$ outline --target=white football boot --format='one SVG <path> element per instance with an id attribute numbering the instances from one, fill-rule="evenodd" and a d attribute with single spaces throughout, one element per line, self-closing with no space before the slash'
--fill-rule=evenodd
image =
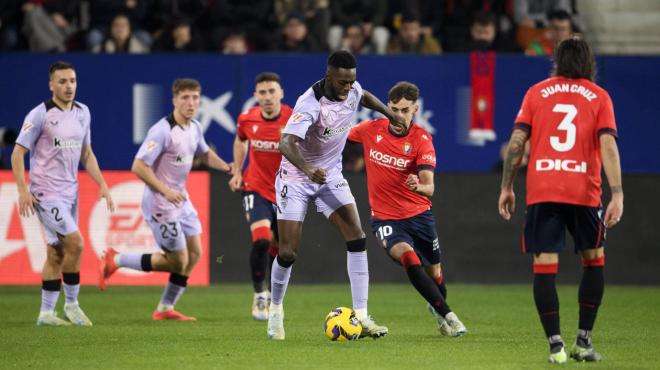
<path id="1" fill-rule="evenodd" d="M 85 314 L 77 303 L 71 304 L 64 304 L 64 317 L 70 321 L 73 324 L 77 326 L 92 326 L 93 324 Z"/>
<path id="2" fill-rule="evenodd" d="M 283 308 L 283 304 L 278 305 L 271 303 L 269 308 L 268 317 L 267 334 L 269 339 L 276 340 L 285 340 L 285 332 L 283 324 L 284 313 Z"/>
<path id="3" fill-rule="evenodd" d="M 251 314 L 252 312 L 252 316 L 255 320 L 262 321 L 268 320 L 268 291 L 258 293 L 254 293 Z"/>
<path id="4" fill-rule="evenodd" d="M 37 322 L 36 321 L 37 326 L 70 326 L 71 324 L 70 322 L 60 319 L 55 311 L 43 311 L 39 314 Z"/>

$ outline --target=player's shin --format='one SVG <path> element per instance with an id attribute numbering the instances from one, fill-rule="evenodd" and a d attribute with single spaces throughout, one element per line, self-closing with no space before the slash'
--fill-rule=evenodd
<path id="1" fill-rule="evenodd" d="M 361 320 L 368 316 L 367 309 L 369 281 L 369 276 L 368 261 L 366 249 L 366 238 L 346 242 L 347 246 L 347 267 L 351 288 L 353 308 L 356 313 L 357 318 Z"/>
<path id="2" fill-rule="evenodd" d="M 188 276 L 181 275 L 176 273 L 171 273 L 170 276 L 169 281 L 163 293 L 157 309 L 158 311 L 163 312 L 168 311 L 173 309 L 177 302 L 184 292 L 187 285 Z"/>
<path id="3" fill-rule="evenodd" d="M 278 255 L 272 265 L 271 274 L 271 305 L 281 305 L 289 282 L 293 263 L 296 260 L 286 261 L 279 256 Z"/>
<path id="4" fill-rule="evenodd" d="M 604 264 L 604 256 L 597 259 L 591 260 L 582 260 L 583 270 L 583 274 L 578 293 L 579 311 L 579 326 L 577 342 L 583 347 L 589 347 L 591 344 L 591 334 L 596 318 L 599 306 L 600 306 L 604 291 L 604 276 L 603 272 Z"/>
<path id="5" fill-rule="evenodd" d="M 42 298 L 40 310 L 42 312 L 51 312 L 54 310 L 58 300 L 61 288 L 61 282 L 60 278 L 55 280 L 42 280 Z"/>
<path id="6" fill-rule="evenodd" d="M 276 240 L 271 240 L 271 243 L 268 250 L 268 266 L 270 267 L 272 266 L 274 261 L 278 254 L 279 250 L 278 244 Z"/>
<path id="7" fill-rule="evenodd" d="M 80 288 L 80 272 L 65 272 L 62 274 L 63 278 L 64 286 L 65 302 L 68 304 L 78 304 L 78 296 Z"/>
<path id="8" fill-rule="evenodd" d="M 260 239 L 253 242 L 250 257 L 250 264 L 251 274 L 254 290 L 257 293 L 264 292 L 266 288 L 264 283 L 267 271 L 268 249 L 270 245 L 270 241 L 265 239 Z"/>
<path id="9" fill-rule="evenodd" d="M 120 253 L 115 256 L 115 264 L 119 267 L 123 267 L 139 271 L 151 271 L 153 270 L 151 258 L 151 254 Z"/>
<path id="10" fill-rule="evenodd" d="M 419 258 L 413 250 L 409 250 L 402 254 L 399 260 L 406 272 L 411 283 L 420 294 L 435 310 L 439 314 L 444 317 L 452 311 L 447 304 L 438 286 L 428 274 L 424 271 Z"/>
<path id="11" fill-rule="evenodd" d="M 565 346 L 561 337 L 560 332 L 559 299 L 557 294 L 555 282 L 558 269 L 558 264 L 537 264 L 535 263 L 533 267 L 534 271 L 534 298 L 539 316 L 551 349 L 551 352 L 557 348 Z"/>
<path id="12" fill-rule="evenodd" d="M 444 299 L 447 300 L 447 290 L 446 285 L 444 281 L 444 277 L 442 272 L 441 270 L 437 277 L 433 278 Z"/>

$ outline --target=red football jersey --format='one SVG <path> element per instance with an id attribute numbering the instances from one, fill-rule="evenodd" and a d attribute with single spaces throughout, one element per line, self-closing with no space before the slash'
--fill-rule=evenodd
<path id="1" fill-rule="evenodd" d="M 411 174 L 417 175 L 420 170 L 435 170 L 436 158 L 431 136 L 422 128 L 413 124 L 406 136 L 401 137 L 393 135 L 388 129 L 389 121 L 384 118 L 375 120 L 363 122 L 351 129 L 348 140 L 363 144 L 364 157 L 366 165 L 369 199 L 373 217 L 383 220 L 396 220 L 409 218 L 430 209 L 431 205 L 430 199 L 410 190 L 406 184 L 407 177 Z"/>
<path id="2" fill-rule="evenodd" d="M 605 134 L 617 135 L 613 107 L 610 96 L 604 89 L 585 79 L 570 79 L 562 77 L 551 77 L 533 86 L 528 90 L 516 119 L 514 127 L 528 130 L 530 134 L 530 154 L 527 173 L 527 205 L 543 202 L 554 202 L 596 207 L 601 204 L 601 176 L 600 135 Z"/>
<path id="3" fill-rule="evenodd" d="M 256 192 L 269 201 L 275 203 L 275 176 L 281 161 L 281 154 L 279 150 L 279 144 L 281 133 L 293 110 L 288 105 L 282 104 L 280 115 L 272 120 L 267 120 L 262 117 L 260 107 L 256 106 L 239 115 L 237 125 L 237 135 L 242 140 L 249 140 L 249 163 L 243 174 L 244 190 Z"/>

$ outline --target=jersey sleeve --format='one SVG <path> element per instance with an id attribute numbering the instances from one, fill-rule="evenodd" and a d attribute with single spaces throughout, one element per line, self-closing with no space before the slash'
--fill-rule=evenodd
<path id="1" fill-rule="evenodd" d="M 312 90 L 310 89 L 297 100 L 294 110 L 282 132 L 284 134 L 289 134 L 297 136 L 304 140 L 307 131 L 312 124 L 317 121 L 320 113 L 320 103 L 316 99 Z"/>
<path id="2" fill-rule="evenodd" d="M 237 136 L 238 136 L 240 140 L 244 141 L 248 139 L 248 138 L 245 131 L 245 121 L 244 114 L 240 114 L 237 120 Z"/>
<path id="3" fill-rule="evenodd" d="M 598 135 L 605 134 L 609 134 L 618 137 L 613 106 L 613 104 L 609 94 L 605 93 L 603 100 L 600 105 L 599 110 L 597 114 L 597 125 Z"/>
<path id="4" fill-rule="evenodd" d="M 368 122 L 363 122 L 359 124 L 351 128 L 351 129 L 348 136 L 348 141 L 359 143 L 363 143 L 362 137 L 363 133 Z"/>
<path id="5" fill-rule="evenodd" d="M 435 150 L 433 146 L 432 139 L 428 134 L 425 133 L 420 136 L 420 148 L 418 151 L 416 161 L 417 170 L 429 170 L 434 171 L 436 164 L 436 159 Z"/>
<path id="6" fill-rule="evenodd" d="M 159 123 L 151 127 L 146 137 L 138 151 L 135 158 L 141 160 L 151 167 L 158 157 L 165 149 L 168 143 L 170 136 L 169 129 L 170 129 L 168 125 Z"/>
<path id="7" fill-rule="evenodd" d="M 205 139 L 203 130 L 199 124 L 195 124 L 198 130 L 200 139 L 199 140 L 196 150 L 195 155 L 199 155 L 207 153 L 209 151 L 209 147 Z"/>
<path id="8" fill-rule="evenodd" d="M 84 111 L 86 126 L 87 127 L 85 135 L 83 139 L 83 144 L 90 145 L 91 145 L 91 114 L 88 108 L 85 105 Z"/>
<path id="9" fill-rule="evenodd" d="M 24 120 L 24 123 L 16 140 L 16 143 L 24 147 L 29 150 L 33 150 L 37 139 L 39 138 L 44 122 L 46 113 L 45 106 L 41 104 L 28 113 Z"/>
<path id="10" fill-rule="evenodd" d="M 526 131 L 530 131 L 533 124 L 532 120 L 533 114 L 531 100 L 532 98 L 531 89 L 526 93 L 522 103 L 519 111 L 514 122 L 514 129 L 521 129 Z"/>

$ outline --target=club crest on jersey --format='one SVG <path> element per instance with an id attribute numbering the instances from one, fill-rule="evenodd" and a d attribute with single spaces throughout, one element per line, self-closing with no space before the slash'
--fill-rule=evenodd
<path id="1" fill-rule="evenodd" d="M 195 157 L 191 155 L 177 154 L 175 160 L 172 164 L 176 165 L 177 166 L 184 166 L 192 163 L 194 158 Z"/>
<path id="2" fill-rule="evenodd" d="M 411 144 L 406 142 L 406 143 L 403 144 L 403 149 L 406 154 L 410 153 L 412 149 L 412 145 Z"/>
<path id="3" fill-rule="evenodd" d="M 425 134 L 421 135 L 421 136 L 423 139 L 428 141 L 429 139 L 427 135 Z"/>
<path id="4" fill-rule="evenodd" d="M 22 130 L 23 133 L 26 133 L 30 131 L 34 126 L 31 122 L 26 122 L 23 127 Z"/>
<path id="5" fill-rule="evenodd" d="M 297 123 L 301 121 L 304 117 L 302 113 L 296 113 L 290 118 L 290 122 L 293 123 Z"/>
<path id="6" fill-rule="evenodd" d="M 376 138 L 376 143 L 379 143 L 382 139 L 383 138 L 382 135 L 377 135 Z"/>
<path id="7" fill-rule="evenodd" d="M 349 106 L 351 110 L 355 110 L 356 106 L 356 98 L 354 98 L 349 102 Z"/>
<path id="8" fill-rule="evenodd" d="M 258 126 L 257 125 L 253 125 L 252 128 L 253 133 L 256 133 L 258 129 Z"/>
<path id="9" fill-rule="evenodd" d="M 59 121 L 54 120 L 56 121 L 51 120 L 50 123 L 50 124 L 54 126 L 58 125 Z"/>
<path id="10" fill-rule="evenodd" d="M 158 145 L 157 143 L 153 141 L 148 141 L 145 146 L 147 151 L 150 152 L 154 150 L 154 149 L 158 147 Z"/>

